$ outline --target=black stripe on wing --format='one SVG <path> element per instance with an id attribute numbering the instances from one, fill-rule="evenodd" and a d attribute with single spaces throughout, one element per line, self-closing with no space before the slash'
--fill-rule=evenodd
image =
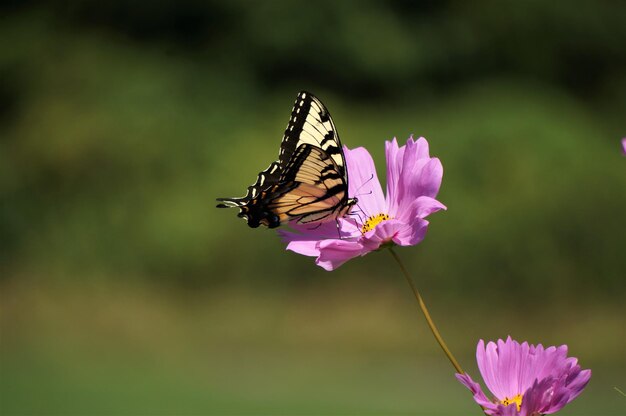
<path id="1" fill-rule="evenodd" d="M 300 223 L 316 222 L 336 218 L 341 215 L 349 208 L 347 188 L 344 178 L 333 158 L 320 148 L 307 144 L 301 144 L 297 149 L 281 177 L 281 183 L 288 185 L 288 190 L 276 189 L 276 196 L 268 206 L 283 221 L 296 220 Z"/>
<path id="2" fill-rule="evenodd" d="M 320 148 L 333 158 L 341 174 L 345 176 L 345 161 L 340 140 L 335 126 L 329 111 L 319 99 L 309 92 L 303 91 L 299 93 L 291 113 L 291 117 L 284 135 L 279 156 L 279 162 L 282 168 L 286 166 L 299 146 L 303 144 L 309 144 Z"/>

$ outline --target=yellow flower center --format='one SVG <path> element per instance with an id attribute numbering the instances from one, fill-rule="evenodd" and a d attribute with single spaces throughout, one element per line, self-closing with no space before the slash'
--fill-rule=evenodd
<path id="1" fill-rule="evenodd" d="M 374 215 L 369 217 L 363 224 L 361 230 L 362 234 L 364 234 L 373 229 L 380 223 L 387 220 L 391 219 L 391 218 L 388 214 L 380 213 L 381 214 Z"/>
<path id="2" fill-rule="evenodd" d="M 513 397 L 509 399 L 510 398 L 505 397 L 505 398 L 501 403 L 505 406 L 507 406 L 513 403 L 515 403 L 517 408 L 517 412 L 521 410 L 522 398 L 522 394 L 518 394 Z"/>

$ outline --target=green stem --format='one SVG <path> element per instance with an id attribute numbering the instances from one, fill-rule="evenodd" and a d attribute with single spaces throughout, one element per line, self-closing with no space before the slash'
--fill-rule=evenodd
<path id="1" fill-rule="evenodd" d="M 391 246 L 389 248 L 390 253 L 398 264 L 411 288 L 418 302 L 420 308 L 427 322 L 429 327 L 435 338 L 455 369 L 457 373 L 464 374 L 464 372 L 459 364 L 445 343 L 432 319 L 426 306 L 421 296 L 408 272 L 398 256 Z"/>

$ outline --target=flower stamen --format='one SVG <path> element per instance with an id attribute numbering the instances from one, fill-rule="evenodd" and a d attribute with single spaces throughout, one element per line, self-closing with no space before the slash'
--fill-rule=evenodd
<path id="1" fill-rule="evenodd" d="M 367 219 L 363 224 L 361 228 L 362 235 L 373 229 L 380 223 L 387 220 L 392 219 L 389 215 L 384 213 L 380 213 L 380 214 L 370 216 Z"/>
<path id="2" fill-rule="evenodd" d="M 518 413 L 521 409 L 522 400 L 522 396 L 521 394 L 517 394 L 511 398 L 505 397 L 501 402 L 504 406 L 508 406 L 511 404 L 515 403 L 517 408 Z"/>

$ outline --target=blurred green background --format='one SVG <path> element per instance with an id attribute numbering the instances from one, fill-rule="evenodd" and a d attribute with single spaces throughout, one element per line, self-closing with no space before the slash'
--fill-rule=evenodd
<path id="1" fill-rule="evenodd" d="M 243 195 L 258 173 L 274 159 L 297 92 L 306 88 L 320 97 L 330 109 L 344 144 L 369 148 L 384 179 L 384 139 L 425 136 L 446 170 L 439 198 L 449 209 L 432 216 L 428 237 L 419 246 L 397 250 L 416 279 L 445 338 L 467 371 L 479 379 L 473 357 L 477 339 L 513 338 L 552 345 L 565 344 L 594 375 L 588 388 L 563 414 L 617 415 L 626 412 L 626 400 L 613 387 L 626 391 L 625 275 L 626 265 L 626 159 L 621 155 L 620 138 L 626 135 L 626 6 L 623 2 L 361 1 L 198 1 L 114 2 L 63 1 L 2 3 L 0 14 L 0 414 L 386 415 L 443 415 L 480 414 L 469 393 L 453 378 L 452 369 L 431 336 L 397 267 L 387 253 L 379 252 L 354 260 L 330 274 L 315 266 L 312 260 L 286 251 L 274 231 L 248 228 L 235 212 L 215 209 L 215 197 Z"/>

